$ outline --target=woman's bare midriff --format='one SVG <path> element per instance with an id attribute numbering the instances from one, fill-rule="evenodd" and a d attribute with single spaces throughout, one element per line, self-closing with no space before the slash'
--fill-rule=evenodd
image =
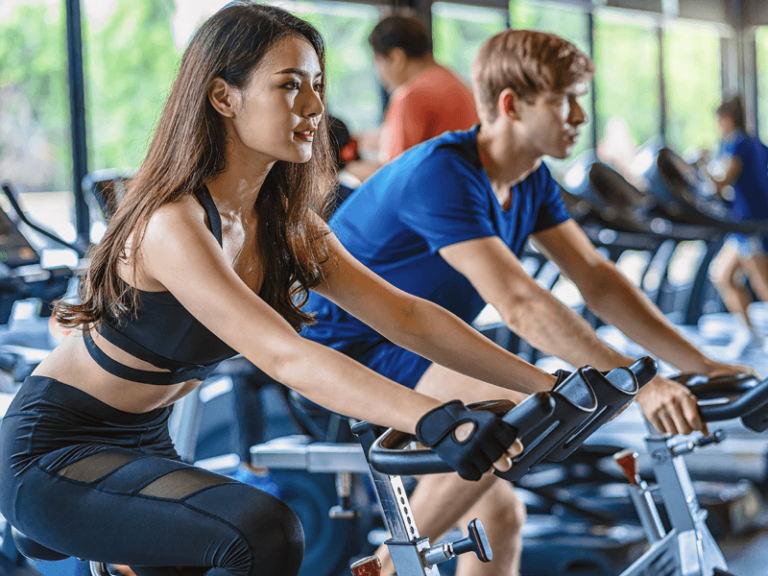
<path id="1" fill-rule="evenodd" d="M 143 413 L 158 408 L 167 406 L 184 396 L 200 385 L 201 380 L 194 380 L 172 385 L 154 385 L 134 382 L 117 377 L 107 372 L 95 363 L 87 351 L 80 330 L 73 330 L 67 338 L 34 370 L 33 375 L 49 377 L 81 390 L 116 409 L 132 413 Z M 127 366 L 138 369 L 161 372 L 168 372 L 136 358 L 108 342 L 93 330 L 91 334 L 96 345 L 113 359 Z"/>

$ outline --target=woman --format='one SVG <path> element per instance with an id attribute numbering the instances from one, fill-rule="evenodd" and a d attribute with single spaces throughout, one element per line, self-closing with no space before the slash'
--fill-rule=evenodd
<path id="1" fill-rule="evenodd" d="M 254 488 L 180 462 L 167 433 L 169 405 L 195 388 L 216 363 L 239 352 L 279 381 L 331 410 L 413 433 L 465 477 L 477 479 L 494 464 L 504 470 L 520 448 L 509 428 L 494 415 L 469 413 L 459 402 L 445 404 L 395 384 L 336 352 L 299 337 L 297 331 L 312 319 L 300 309 L 310 287 L 336 302 L 405 347 L 475 377 L 526 392 L 550 389 L 554 378 L 507 353 L 440 308 L 396 290 L 351 259 L 317 215 L 333 182 L 323 101 L 324 57 L 322 38 L 309 24 L 273 7 L 237 1 L 202 25 L 187 49 L 146 158 L 100 245 L 93 250 L 90 269 L 82 281 L 81 304 L 59 304 L 55 312 L 59 323 L 76 328 L 21 387 L 0 428 L 0 512 L 25 535 L 57 551 L 84 558 L 130 565 L 139 576 L 208 575 L 295 575 L 299 570 L 303 544 L 300 522 L 284 503 Z"/>
<path id="2" fill-rule="evenodd" d="M 719 129 L 722 137 L 718 162 L 720 166 L 719 177 L 713 179 L 718 195 L 722 196 L 726 188 L 731 187 L 733 192 L 730 214 L 734 221 L 768 220 L 768 150 L 760 140 L 747 134 L 744 107 L 741 97 L 737 96 L 723 102 L 716 112 Z M 762 344 L 763 337 L 754 330 L 747 312 L 751 297 L 744 285 L 744 274 L 760 300 L 768 302 L 768 238 L 757 235 L 731 234 L 713 262 L 712 278 L 728 310 L 742 318 L 752 332 L 755 343 Z"/>

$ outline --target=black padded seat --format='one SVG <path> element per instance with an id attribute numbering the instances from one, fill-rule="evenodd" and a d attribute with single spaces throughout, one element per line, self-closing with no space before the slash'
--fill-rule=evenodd
<path id="1" fill-rule="evenodd" d="M 47 547 L 33 540 L 14 528 L 12 528 L 12 536 L 15 546 L 22 555 L 31 560 L 48 561 L 56 561 L 65 560 L 71 556 L 58 552 Z"/>

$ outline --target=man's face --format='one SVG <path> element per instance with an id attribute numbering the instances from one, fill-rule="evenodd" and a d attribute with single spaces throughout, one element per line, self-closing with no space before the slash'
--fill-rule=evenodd
<path id="1" fill-rule="evenodd" d="M 387 92 L 391 94 L 400 84 L 399 77 L 399 63 L 395 57 L 393 48 L 388 55 L 383 55 L 374 53 L 374 64 L 378 75 L 382 85 Z"/>
<path id="2" fill-rule="evenodd" d="M 588 93 L 586 81 L 571 85 L 561 92 L 548 92 L 539 94 L 531 104 L 518 99 L 518 118 L 529 146 L 538 154 L 551 156 L 560 159 L 567 158 L 572 152 L 578 141 L 582 125 L 588 121 L 588 117 L 579 100 Z"/>

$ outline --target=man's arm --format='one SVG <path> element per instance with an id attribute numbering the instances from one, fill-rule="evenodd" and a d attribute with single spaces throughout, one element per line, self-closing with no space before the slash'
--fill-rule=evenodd
<path id="1" fill-rule="evenodd" d="M 629 365 L 633 360 L 617 352 L 602 342 L 586 321 L 559 301 L 547 290 L 538 285 L 525 271 L 518 259 L 499 237 L 494 236 L 459 243 L 442 248 L 439 252 L 446 262 L 467 277 L 484 300 L 495 307 L 508 327 L 536 348 L 562 359 L 573 365 L 590 364 L 601 370 L 608 370 L 620 365 Z"/>
<path id="2" fill-rule="evenodd" d="M 646 348 L 650 352 L 681 370 L 712 376 L 743 371 L 745 367 L 720 363 L 709 358 L 683 337 L 660 311 L 645 295 L 617 270 L 613 263 L 602 256 L 576 223 L 571 220 L 537 234 L 532 238 L 539 249 L 559 266 L 561 270 L 579 289 L 587 306 L 605 322 L 618 328 L 632 340 Z"/>
<path id="3" fill-rule="evenodd" d="M 537 284 L 524 270 L 518 259 L 498 237 L 488 237 L 459 243 L 442 248 L 439 253 L 450 265 L 467 277 L 483 298 L 497 309 L 510 329 L 537 348 L 576 365 L 590 364 L 602 371 L 629 364 L 634 360 L 615 351 L 600 340 L 592 328 L 578 315 Z M 694 430 L 708 431 L 698 413 L 696 398 L 684 387 L 657 376 L 642 389 L 637 398 L 643 412 L 656 429 L 662 432 L 687 434 Z"/>

